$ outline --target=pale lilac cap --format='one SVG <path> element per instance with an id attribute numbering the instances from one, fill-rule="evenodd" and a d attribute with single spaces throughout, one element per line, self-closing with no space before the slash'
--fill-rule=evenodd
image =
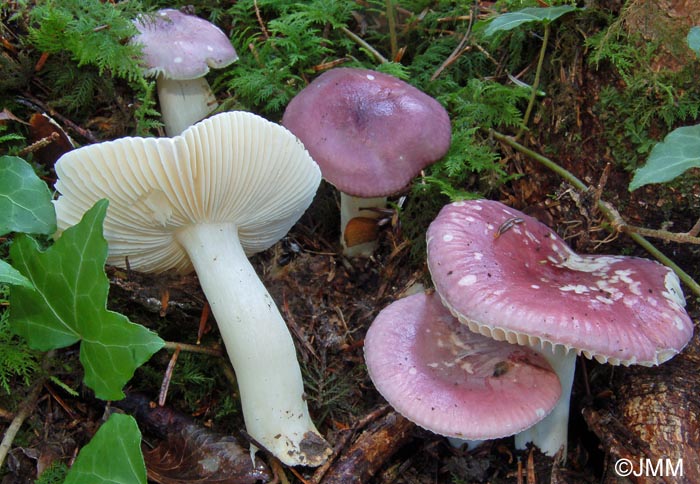
<path id="1" fill-rule="evenodd" d="M 420 293 L 398 300 L 382 310 L 372 324 L 365 337 L 365 360 L 370 377 L 381 395 L 400 413 L 418 425 L 440 435 L 470 440 L 493 439 L 515 434 L 537 423 L 551 411 L 562 393 L 559 379 L 543 357 L 529 348 L 497 341 L 472 332 L 457 321 L 441 303 L 437 295 Z"/>
<path id="2" fill-rule="evenodd" d="M 668 268 L 654 261 L 637 257 L 598 255 L 578 255 L 553 231 L 537 220 L 496 201 L 477 200 L 452 203 L 444 207 L 429 228 L 427 235 L 428 264 L 434 284 L 444 303 L 459 319 L 473 330 L 497 339 L 521 344 L 563 346 L 602 362 L 627 365 L 636 364 L 651 366 L 667 361 L 682 350 L 693 335 L 693 323 L 684 309 L 685 303 L 678 277 Z"/>
<path id="3" fill-rule="evenodd" d="M 151 77 L 161 73 L 167 78 L 175 80 L 187 80 L 199 78 L 208 73 L 210 68 L 222 68 L 234 62 L 238 57 L 228 37 L 215 25 L 197 16 L 186 14 L 174 9 L 163 9 L 150 16 L 140 16 L 133 23 L 140 32 L 131 42 L 143 45 L 143 63 L 146 67 L 145 74 Z"/>
<path id="4" fill-rule="evenodd" d="M 439 102 L 413 86 L 392 76 L 371 70 L 351 68 L 335 68 L 323 73 L 292 99 L 284 113 L 282 124 L 300 138 L 309 152 L 321 167 L 323 177 L 341 191 L 350 195 L 365 198 L 391 195 L 401 190 L 425 167 L 438 160 L 448 151 L 451 140 L 451 126 L 448 114 Z"/>

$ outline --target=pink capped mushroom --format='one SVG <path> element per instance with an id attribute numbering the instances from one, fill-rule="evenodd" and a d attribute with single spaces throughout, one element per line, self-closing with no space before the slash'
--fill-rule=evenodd
<path id="1" fill-rule="evenodd" d="M 453 203 L 444 207 L 430 226 L 427 234 L 428 264 L 435 287 L 443 302 L 458 319 L 472 330 L 495 339 L 532 347 L 541 352 L 556 370 L 564 390 L 557 408 L 544 420 L 516 440 L 521 447 L 530 440 L 550 456 L 566 448 L 569 401 L 577 354 L 615 365 L 659 365 L 681 352 L 692 336 L 694 326 L 684 308 L 685 302 L 678 278 L 670 269 L 654 261 L 635 257 L 600 255 L 578 255 L 553 231 L 535 219 L 495 201 L 478 200 Z"/>
<path id="2" fill-rule="evenodd" d="M 186 128 L 206 117 L 219 105 L 205 77 L 211 68 L 224 68 L 239 58 L 228 38 L 218 27 L 202 18 L 186 14 L 174 9 L 163 9 L 150 16 L 141 16 L 133 22 L 140 33 L 131 42 L 143 45 L 143 61 L 146 76 L 156 76 L 156 82 L 165 131 L 168 136 L 178 135 Z"/>
<path id="3" fill-rule="evenodd" d="M 520 432 L 541 420 L 553 409 L 561 394 L 561 387 L 557 377 L 545 358 L 529 348 L 499 342 L 470 331 L 456 320 L 435 294 L 418 293 L 396 301 L 381 311 L 366 334 L 364 350 L 367 369 L 374 384 L 383 397 L 400 413 L 418 425 L 438 434 L 459 439 L 476 440 L 500 438 Z"/>
<path id="4" fill-rule="evenodd" d="M 451 140 L 451 126 L 447 112 L 438 101 L 407 83 L 392 76 L 371 70 L 351 68 L 335 68 L 323 73 L 292 99 L 284 113 L 282 124 L 299 137 L 321 168 L 323 177 L 341 191 L 341 241 L 346 255 L 371 255 L 376 245 L 375 241 L 348 247 L 344 230 L 350 220 L 357 217 L 376 218 L 378 214 L 370 208 L 386 207 L 386 197 L 403 189 L 425 167 L 438 160 L 448 151 Z"/>

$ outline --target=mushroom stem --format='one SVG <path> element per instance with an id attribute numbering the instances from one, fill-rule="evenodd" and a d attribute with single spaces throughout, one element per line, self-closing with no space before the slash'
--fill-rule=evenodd
<path id="1" fill-rule="evenodd" d="M 292 465 L 318 466 L 324 462 L 331 450 L 311 421 L 304 395 L 302 376 L 291 335 L 272 298 L 260 280 L 240 244 L 237 226 L 233 223 L 192 225 L 178 232 L 176 238 L 188 253 L 196 271 L 202 288 L 208 300 L 236 374 L 246 428 L 251 436 L 285 464 Z"/>
<path id="2" fill-rule="evenodd" d="M 533 442 L 545 455 L 554 456 L 563 448 L 562 457 L 565 461 L 567 444 L 569 409 L 577 356 L 574 350 L 566 350 L 564 346 L 558 345 L 553 348 L 548 344 L 543 348 L 532 347 L 546 358 L 559 378 L 562 390 L 561 397 L 552 411 L 542 420 L 533 426 L 515 435 L 515 444 L 517 449 L 525 449 L 528 442 Z"/>
<path id="3" fill-rule="evenodd" d="M 376 208 L 386 208 L 387 204 L 387 197 L 362 198 L 349 195 L 340 191 L 340 210 L 341 232 L 341 242 L 343 249 L 343 254 L 348 257 L 368 257 L 373 254 L 378 244 L 376 239 L 350 246 L 346 244 L 346 228 L 351 219 L 359 217 L 377 219 L 381 215 L 376 211 L 367 209 Z"/>
<path id="4" fill-rule="evenodd" d="M 208 116 L 218 105 L 215 97 L 206 79 L 202 77 L 189 80 L 176 80 L 168 79 L 161 73 L 157 78 L 156 82 L 162 118 L 167 136 L 172 137 L 180 134 L 187 128 Z"/>

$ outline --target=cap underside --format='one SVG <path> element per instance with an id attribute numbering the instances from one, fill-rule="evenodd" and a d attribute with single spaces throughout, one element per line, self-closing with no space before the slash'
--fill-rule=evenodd
<path id="1" fill-rule="evenodd" d="M 283 127 L 247 112 L 227 112 L 212 117 L 193 126 L 174 138 L 127 138 L 87 146 L 67 153 L 56 164 L 58 198 L 55 202 L 59 231 L 77 223 L 85 212 L 98 200 L 106 197 L 110 202 L 103 231 L 109 244 L 109 264 L 124 266 L 126 257 L 131 268 L 142 271 L 159 271 L 174 269 L 183 272 L 192 270 L 188 255 L 174 239 L 174 232 L 188 224 L 211 223 L 236 223 L 243 249 L 249 254 L 265 249 L 284 236 L 310 204 L 320 182 L 320 171 L 299 140 Z"/>

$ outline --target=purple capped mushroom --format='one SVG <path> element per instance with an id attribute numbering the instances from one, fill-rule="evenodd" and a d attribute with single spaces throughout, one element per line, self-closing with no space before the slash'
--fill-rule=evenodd
<path id="1" fill-rule="evenodd" d="M 441 158 L 449 149 L 451 138 L 451 126 L 447 112 L 439 102 L 411 85 L 392 76 L 371 70 L 351 68 L 335 68 L 323 73 L 292 99 L 284 113 L 282 124 L 299 137 L 321 168 L 323 177 L 341 191 L 341 239 L 346 255 L 370 255 L 377 243 L 371 242 L 366 245 L 348 247 L 344 236 L 347 223 L 355 217 L 376 218 L 376 212 L 367 209 L 386 206 L 386 197 L 403 189 L 425 167 Z"/>
<path id="2" fill-rule="evenodd" d="M 201 18 L 183 13 L 174 9 L 163 9 L 150 16 L 142 16 L 133 21 L 140 33 L 131 42 L 143 45 L 143 61 L 146 76 L 156 76 L 156 83 L 166 134 L 171 137 L 177 135 L 212 112 L 219 105 L 205 77 L 211 68 L 223 68 L 234 62 L 238 57 L 227 36 L 215 25 Z"/>
<path id="3" fill-rule="evenodd" d="M 658 365 L 678 354 L 692 337 L 693 325 L 684 308 L 685 302 L 678 278 L 671 270 L 657 262 L 637 257 L 577 254 L 553 231 L 535 219 L 496 201 L 478 200 L 457 202 L 444 207 L 429 228 L 427 235 L 428 264 L 435 287 L 443 302 L 458 319 L 472 330 L 492 338 L 538 349 L 556 370 L 564 390 L 556 410 L 517 441 L 520 446 L 531 440 L 545 453 L 552 455 L 566 448 L 569 401 L 577 354 L 615 365 Z"/>
<path id="4" fill-rule="evenodd" d="M 456 320 L 435 294 L 418 293 L 396 301 L 381 311 L 366 334 L 364 350 L 367 369 L 374 384 L 383 397 L 400 413 L 418 425 L 438 434 L 459 439 L 476 440 L 500 438 L 520 432 L 541 420 L 553 409 L 561 394 L 560 382 L 545 358 L 529 348 L 496 341 L 473 332 Z"/>

